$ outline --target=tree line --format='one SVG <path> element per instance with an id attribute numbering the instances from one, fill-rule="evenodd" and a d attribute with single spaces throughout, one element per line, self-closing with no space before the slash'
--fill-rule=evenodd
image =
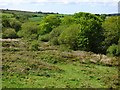
<path id="1" fill-rule="evenodd" d="M 76 13 L 73 15 L 65 15 L 64 17 L 60 17 L 59 14 L 54 14 L 45 16 L 40 22 L 33 22 L 29 21 L 29 17 L 31 17 L 32 16 L 18 15 L 14 16 L 14 18 L 8 18 L 8 17 L 3 15 L 2 18 L 3 35 L 2 33 L 3 38 L 23 38 L 32 42 L 33 40 L 35 43 L 35 39 L 36 40 L 38 44 L 38 41 L 44 41 L 48 42 L 53 45 L 63 45 L 70 49 L 74 50 L 78 50 L 89 51 L 97 53 L 108 54 L 114 56 L 119 56 L 120 54 L 120 28 L 119 21 L 120 23 L 119 16 L 115 16 L 107 17 L 107 19 L 105 15 L 97 15 L 89 13 L 79 12 L 80 13 Z"/>

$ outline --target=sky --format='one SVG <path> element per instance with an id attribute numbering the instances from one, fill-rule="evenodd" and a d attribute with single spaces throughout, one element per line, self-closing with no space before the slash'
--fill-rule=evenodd
<path id="1" fill-rule="evenodd" d="M 49 12 L 53 12 L 58 13 L 56 12 L 63 14 L 73 14 L 79 12 L 86 12 L 98 14 L 103 14 L 114 13 L 118 13 L 118 4 L 119 0 L 0 0 L 0 9 L 6 9 L 15 10 L 32 11 L 36 11 Z"/>

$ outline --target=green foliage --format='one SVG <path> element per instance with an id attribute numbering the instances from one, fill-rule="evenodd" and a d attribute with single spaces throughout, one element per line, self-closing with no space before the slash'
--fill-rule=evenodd
<path id="1" fill-rule="evenodd" d="M 7 13 L 2 13 L 2 18 L 5 17 L 9 18 L 13 18 L 13 14 Z"/>
<path id="2" fill-rule="evenodd" d="M 14 17 L 18 20 L 23 23 L 29 20 L 27 19 L 32 16 L 28 14 L 15 14 L 14 12 Z"/>
<path id="3" fill-rule="evenodd" d="M 42 35 L 49 33 L 52 29 L 50 25 L 48 24 L 50 23 L 41 23 L 40 25 L 40 29 L 39 34 Z"/>
<path id="4" fill-rule="evenodd" d="M 32 41 L 29 47 L 30 50 L 35 51 L 39 50 L 39 45 L 38 41 L 34 40 L 35 41 Z"/>
<path id="5" fill-rule="evenodd" d="M 21 28 L 21 24 L 22 26 L 21 22 L 15 19 L 11 19 L 10 22 L 11 29 L 12 28 L 14 28 L 17 33 Z"/>
<path id="6" fill-rule="evenodd" d="M 29 21 L 35 22 L 39 22 L 44 18 L 42 17 L 32 17 L 28 19 L 30 20 Z"/>
<path id="7" fill-rule="evenodd" d="M 43 35 L 44 34 L 51 32 L 53 28 L 57 27 L 58 25 L 59 27 L 61 20 L 60 22 L 60 18 L 55 15 L 50 15 L 46 17 L 41 21 L 40 26 L 40 30 L 39 34 Z"/>
<path id="8" fill-rule="evenodd" d="M 103 14 L 100 16 L 103 21 L 105 21 L 106 17 L 106 16 L 107 15 Z"/>
<path id="9" fill-rule="evenodd" d="M 107 49 L 110 50 L 107 48 L 111 48 L 112 47 L 110 46 L 115 47 L 111 45 L 115 44 L 118 45 L 119 35 L 120 37 L 119 32 L 120 34 L 120 25 L 118 24 L 120 24 L 119 20 L 120 22 L 119 17 L 115 16 L 112 17 L 106 18 L 106 20 L 104 21 L 102 25 L 104 29 L 104 34 L 105 40 L 103 41 L 104 51 L 107 51 Z"/>
<path id="10" fill-rule="evenodd" d="M 59 45 L 58 37 L 55 37 L 51 39 L 50 42 L 51 45 Z"/>
<path id="11" fill-rule="evenodd" d="M 104 34 L 105 40 L 104 42 L 106 47 L 108 47 L 112 45 L 113 44 L 118 44 L 119 37 L 120 27 L 119 23 L 118 22 L 118 17 L 110 17 L 106 19 L 102 26 L 103 26 L 104 30 Z"/>
<path id="12" fill-rule="evenodd" d="M 93 14 L 82 12 L 78 12 L 80 13 L 76 13 L 74 14 L 74 18 L 75 18 L 77 23 L 81 23 L 79 22 L 83 23 L 84 22 L 79 19 L 85 20 L 84 21 L 85 23 L 86 20 L 93 19 L 97 21 L 101 21 L 103 20 L 99 17 Z"/>
<path id="13" fill-rule="evenodd" d="M 14 29 L 10 28 L 7 28 L 3 31 L 2 38 L 17 38 L 18 37 L 16 31 Z"/>
<path id="14" fill-rule="evenodd" d="M 103 34 L 103 30 L 101 24 L 102 26 L 102 19 L 99 17 L 93 14 L 80 12 L 81 13 L 78 13 L 74 14 L 75 20 L 76 18 L 76 23 L 80 24 L 81 26 L 81 36 L 85 37 L 87 38 L 83 40 L 86 41 L 86 40 L 89 41 L 88 45 L 89 47 L 87 49 L 93 52 L 99 53 L 101 50 L 101 43 L 103 40 L 104 39 Z"/>
<path id="15" fill-rule="evenodd" d="M 23 37 L 27 39 L 32 39 L 32 37 L 34 39 L 38 37 L 38 35 L 39 27 L 37 23 L 31 22 L 25 22 L 27 23 L 23 23 L 22 28 L 23 29 L 19 31 L 18 34 L 20 37 Z M 35 37 L 33 37 L 33 36 L 34 36 Z"/>
<path id="16" fill-rule="evenodd" d="M 75 18 L 72 16 L 65 16 L 64 19 L 63 17 L 61 22 L 63 22 L 60 24 L 65 25 L 69 25 L 75 23 Z"/>
<path id="17" fill-rule="evenodd" d="M 84 13 L 80 12 L 82 13 L 77 13 L 74 15 L 74 19 L 72 18 L 70 18 L 74 21 L 74 25 L 70 25 L 68 24 L 68 28 L 64 28 L 63 32 L 64 31 L 60 36 L 59 38 L 59 42 L 63 44 L 67 44 L 70 45 L 71 48 L 75 50 L 84 50 L 89 51 L 89 50 L 93 52 L 97 52 L 96 53 L 100 52 L 101 47 L 101 43 L 104 38 L 103 37 L 103 32 L 101 24 L 101 20 L 102 22 L 101 18 L 95 15 L 88 13 Z M 69 23 L 69 19 L 67 19 L 66 19 L 66 23 L 67 21 L 68 20 Z"/>
<path id="18" fill-rule="evenodd" d="M 78 25 L 72 25 L 70 26 L 63 31 L 64 32 L 60 34 L 62 35 L 60 35 L 58 41 L 59 39 L 60 44 L 66 44 L 70 46 L 70 48 L 75 50 L 77 47 L 77 38 L 78 34 L 80 31 L 80 26 Z"/>
<path id="19" fill-rule="evenodd" d="M 88 44 L 89 46 L 89 41 L 87 37 L 80 35 L 78 36 L 77 37 L 77 44 L 78 50 L 80 50 L 89 51 L 89 47 Z"/>
<path id="20" fill-rule="evenodd" d="M 59 43 L 61 44 L 65 44 L 69 45 L 70 48 L 74 50 L 87 50 L 88 49 L 88 45 L 89 43 L 88 38 L 83 35 L 85 34 L 82 35 L 81 25 L 77 24 L 73 24 L 75 25 L 72 25 L 67 28 L 66 27 L 64 31 L 63 32 L 63 34 L 62 32 L 59 38 Z"/>
<path id="21" fill-rule="evenodd" d="M 52 30 L 49 35 L 50 39 L 50 43 L 54 45 L 59 45 L 59 43 L 58 39 L 60 35 L 68 26 L 66 25 L 61 25 L 57 27 Z"/>
<path id="22" fill-rule="evenodd" d="M 5 16 L 3 16 L 2 19 L 2 27 L 10 27 L 10 19 Z"/>
<path id="23" fill-rule="evenodd" d="M 55 37 L 59 37 L 62 32 L 69 26 L 66 25 L 61 25 L 53 29 L 50 33 L 50 39 L 54 38 Z"/>
<path id="24" fill-rule="evenodd" d="M 37 38 L 41 41 L 45 41 L 46 42 L 50 40 L 49 35 L 50 34 L 47 34 L 43 35 L 39 35 L 39 38 Z"/>
<path id="25" fill-rule="evenodd" d="M 68 51 L 66 52 L 71 52 L 72 50 L 70 46 L 71 45 L 60 44 L 59 49 L 59 50 L 63 52 Z"/>
<path id="26" fill-rule="evenodd" d="M 113 44 L 113 45 L 108 48 L 107 50 L 107 54 L 113 56 L 118 56 L 120 53 L 118 46 L 118 45 Z"/>

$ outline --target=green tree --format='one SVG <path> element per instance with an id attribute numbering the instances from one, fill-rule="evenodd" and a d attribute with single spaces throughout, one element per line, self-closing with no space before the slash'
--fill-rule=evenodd
<path id="1" fill-rule="evenodd" d="M 118 41 L 120 37 L 119 38 L 120 34 L 120 22 L 119 17 L 115 16 L 110 17 L 106 18 L 106 19 L 105 21 L 102 25 L 104 29 L 104 35 L 105 39 L 103 43 L 105 51 L 106 50 L 107 50 L 109 46 L 114 45 L 112 44 L 116 44 L 117 46 L 118 42 Z"/>
<path id="2" fill-rule="evenodd" d="M 72 24 L 74 25 L 70 25 L 67 29 L 66 27 L 65 29 L 61 34 L 59 37 L 59 39 L 58 39 L 60 44 L 66 44 L 68 47 L 68 44 L 70 48 L 74 50 L 87 50 L 88 49 L 88 45 L 89 41 L 88 43 L 88 38 L 83 35 L 82 34 L 82 29 L 80 28 L 82 28 L 80 24 Z"/>
<path id="3" fill-rule="evenodd" d="M 50 15 L 46 17 L 41 21 L 40 26 L 40 30 L 39 34 L 43 35 L 44 34 L 51 32 L 53 28 L 54 28 L 60 25 L 61 20 L 60 19 L 57 15 Z"/>
<path id="4" fill-rule="evenodd" d="M 103 36 L 102 21 L 104 20 L 100 19 L 102 18 L 93 14 L 80 12 L 81 13 L 76 13 L 75 12 L 74 17 L 76 21 L 76 23 L 81 25 L 81 34 L 79 34 L 83 37 L 81 38 L 85 37 L 87 39 L 82 39 L 83 41 L 87 41 L 85 40 L 89 41 L 88 44 L 89 48 L 88 46 L 87 49 L 93 52 L 99 53 L 100 51 L 101 53 L 101 47 L 102 49 L 101 42 L 102 42 L 104 38 Z"/>
<path id="5" fill-rule="evenodd" d="M 61 33 L 57 35 L 57 34 L 58 33 L 54 34 L 55 31 L 57 32 L 57 30 L 53 30 L 50 34 L 50 35 L 55 36 L 59 36 L 58 38 L 58 42 L 61 44 L 66 44 L 68 47 L 68 44 L 70 48 L 76 50 L 83 50 L 90 51 L 94 52 L 99 53 L 103 50 L 101 50 L 102 48 L 102 42 L 104 38 L 103 34 L 102 23 L 103 19 L 102 21 L 101 17 L 97 16 L 93 14 L 80 12 L 81 13 L 77 13 L 73 15 L 73 17 L 70 16 L 68 19 L 68 17 L 61 19 L 64 20 L 61 25 L 63 25 L 63 23 L 68 27 L 62 28 L 60 28 L 62 32 L 63 33 Z M 52 41 L 57 41 L 57 39 L 56 37 L 55 40 Z M 58 28 L 58 32 L 60 31 Z M 71 22 L 70 21 L 74 21 L 72 22 Z M 71 23 L 69 24 L 69 22 Z M 55 29 L 57 29 L 56 27 Z"/>
<path id="6" fill-rule="evenodd" d="M 23 24 L 22 27 L 22 31 L 21 29 L 18 33 L 19 37 L 23 37 L 27 39 L 35 39 L 36 38 L 37 40 L 38 36 L 39 26 L 37 23 L 31 22 L 27 22 Z"/>

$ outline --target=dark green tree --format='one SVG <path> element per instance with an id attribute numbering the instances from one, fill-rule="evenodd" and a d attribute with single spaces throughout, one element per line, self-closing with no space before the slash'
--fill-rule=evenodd
<path id="1" fill-rule="evenodd" d="M 100 53 L 102 48 L 101 44 L 104 38 L 103 36 L 102 21 L 104 20 L 100 19 L 102 18 L 93 14 L 80 12 L 81 13 L 78 13 L 74 14 L 74 17 L 76 21 L 76 23 L 81 25 L 81 34 L 79 34 L 83 37 L 81 38 L 85 37 L 87 39 L 82 39 L 85 40 L 89 41 L 88 44 L 89 48 L 88 46 L 87 49 L 93 52 Z"/>

